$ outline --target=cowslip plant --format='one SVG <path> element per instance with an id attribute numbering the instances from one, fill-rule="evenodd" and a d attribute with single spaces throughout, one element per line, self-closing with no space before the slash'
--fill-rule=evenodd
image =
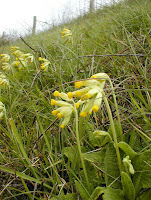
<path id="1" fill-rule="evenodd" d="M 39 61 L 42 62 L 40 68 L 46 72 L 48 69 L 49 64 L 50 66 L 50 61 L 47 60 L 47 59 L 40 57 L 39 56 Z"/>
<path id="2" fill-rule="evenodd" d="M 2 54 L 0 55 L 2 58 L 1 59 L 2 69 L 6 71 L 9 71 L 11 68 L 11 66 L 9 62 L 10 62 L 10 56 L 7 54 Z"/>
<path id="3" fill-rule="evenodd" d="M 72 35 L 72 32 L 68 29 L 66 28 L 65 27 L 61 33 L 62 33 L 62 38 L 68 37 L 67 38 L 71 39 Z"/>
<path id="4" fill-rule="evenodd" d="M 120 156 L 120 154 L 117 142 L 117 138 L 115 129 L 112 115 L 108 101 L 103 90 L 104 89 L 105 81 L 109 79 L 108 75 L 104 73 L 99 73 L 94 75 L 89 79 L 84 80 L 75 82 L 75 86 L 78 90 L 66 93 L 55 91 L 53 95 L 58 98 L 60 98 L 63 100 L 59 100 L 51 99 L 51 105 L 54 106 L 54 105 L 59 107 L 52 111 L 52 114 L 60 119 L 64 116 L 64 119 L 60 127 L 63 128 L 69 123 L 72 113 L 76 114 L 75 115 L 76 123 L 76 135 L 78 148 L 85 177 L 86 181 L 88 185 L 88 188 L 90 188 L 87 174 L 81 151 L 81 150 L 78 127 L 78 114 L 77 110 L 82 104 L 82 108 L 80 113 L 80 117 L 85 118 L 86 118 L 87 114 L 91 115 L 93 113 L 91 112 L 96 113 L 99 109 L 101 105 L 103 97 L 107 108 L 107 109 L 112 131 L 114 144 L 116 151 L 119 167 L 120 171 L 122 171 L 122 164 Z M 80 100 L 76 102 L 74 101 L 78 98 L 80 98 Z M 111 141 L 113 139 L 108 135 Z M 78 89 L 82 87 L 85 87 L 81 89 Z M 105 132 L 105 136 L 107 135 Z M 96 131 L 95 134 L 97 134 Z"/>
<path id="5" fill-rule="evenodd" d="M 0 101 L 0 120 L 2 118 L 5 113 L 5 108 L 4 104 Z"/>
<path id="6" fill-rule="evenodd" d="M 75 87 L 78 88 L 85 87 L 80 90 L 72 92 L 69 92 L 68 95 L 69 98 L 73 98 L 75 96 L 80 98 L 80 102 L 77 102 L 78 105 L 79 103 L 79 106 L 82 102 L 84 105 L 80 113 L 80 116 L 85 118 L 87 115 L 87 114 L 91 115 L 93 110 L 94 113 L 98 111 L 101 105 L 102 99 L 103 97 L 106 106 L 110 122 L 113 136 L 115 148 L 116 150 L 118 161 L 120 171 L 122 171 L 122 164 L 120 156 L 119 148 L 118 148 L 116 132 L 115 130 L 114 123 L 110 107 L 107 99 L 103 90 L 105 83 L 106 79 L 107 80 L 110 82 L 112 90 L 113 88 L 113 86 L 109 77 L 106 73 L 98 73 L 94 75 L 89 78 L 91 79 L 75 82 Z M 115 94 L 113 92 L 116 109 L 118 111 Z M 119 126 L 121 126 L 120 123 L 120 119 L 119 122 Z M 122 139 L 122 135 L 121 133 L 121 137 Z"/>
<path id="7" fill-rule="evenodd" d="M 6 77 L 1 71 L 0 73 L 0 86 L 3 87 L 8 87 L 9 86 L 9 82 Z"/>
<path id="8" fill-rule="evenodd" d="M 31 54 L 25 54 L 18 48 L 20 47 L 18 47 L 14 46 L 16 47 L 11 47 L 12 54 L 14 55 L 16 60 L 12 62 L 11 66 L 12 65 L 13 68 L 14 66 L 18 67 L 19 70 L 23 69 L 21 68 L 26 68 L 28 65 L 28 61 L 29 59 L 31 64 L 33 61 L 33 55 Z"/>

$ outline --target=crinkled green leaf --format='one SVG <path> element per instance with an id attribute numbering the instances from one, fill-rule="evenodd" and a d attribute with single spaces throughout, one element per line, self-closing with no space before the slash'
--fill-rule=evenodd
<path id="1" fill-rule="evenodd" d="M 134 200 L 135 198 L 135 191 L 134 186 L 131 179 L 127 173 L 123 172 L 121 172 L 121 178 L 123 191 L 124 195 L 127 200 Z"/>
<path id="2" fill-rule="evenodd" d="M 108 186 L 112 183 L 112 187 L 117 188 L 121 188 L 121 181 L 120 183 L 119 179 L 115 181 L 115 179 L 117 179 L 120 175 L 120 174 L 117 158 L 115 149 L 113 145 L 114 144 L 109 143 L 106 149 L 105 160 L 104 158 L 105 172 L 105 180 L 106 186 Z M 113 182 L 114 181 L 114 184 Z"/>
<path id="3" fill-rule="evenodd" d="M 131 159 L 137 155 L 137 153 L 130 147 L 132 146 L 130 146 L 125 142 L 122 141 L 118 143 L 118 147 L 122 149 L 125 153 L 127 155 L 129 155 L 130 159 Z"/>
<path id="4" fill-rule="evenodd" d="M 140 195 L 140 200 L 149 200 L 151 197 L 151 189 L 143 191 L 141 197 Z"/>
<path id="5" fill-rule="evenodd" d="M 80 173 L 82 181 L 82 183 L 85 187 L 86 188 L 88 189 L 90 194 L 94 191 L 95 187 L 98 187 L 96 186 L 100 185 L 101 181 L 101 177 L 99 175 L 98 170 L 91 162 L 85 161 L 85 165 L 88 178 L 89 182 L 90 188 L 88 188 L 87 181 L 86 182 L 84 173 L 83 169 Z"/>
<path id="6" fill-rule="evenodd" d="M 89 140 L 91 144 L 95 147 L 100 147 L 101 146 L 100 142 L 94 135 L 92 131 L 89 131 L 88 134 Z"/>
<path id="7" fill-rule="evenodd" d="M 74 169 L 78 168 L 78 167 L 80 163 L 80 159 L 79 154 L 78 147 L 75 145 L 76 146 L 68 147 L 63 148 L 63 154 L 67 157 L 70 162 L 71 160 L 71 168 Z"/>
<path id="8" fill-rule="evenodd" d="M 140 153 L 133 158 L 132 160 L 132 164 L 135 170 L 135 173 L 133 177 L 133 181 L 135 188 L 136 194 L 138 194 L 141 188 L 146 188 L 151 187 L 151 149 L 149 150 L 144 151 L 146 152 Z"/>
<path id="9" fill-rule="evenodd" d="M 87 192 L 86 191 L 79 182 L 75 180 L 75 184 L 82 199 L 83 200 L 88 200 L 89 198 L 89 196 Z"/>
<path id="10" fill-rule="evenodd" d="M 97 186 L 99 187 L 96 187 L 91 196 L 89 199 L 90 200 L 96 200 L 104 193 L 105 189 L 106 188 L 101 187 Z"/>
<path id="11" fill-rule="evenodd" d="M 103 200 L 127 200 L 124 198 L 123 191 L 119 189 L 114 189 L 110 187 L 109 187 L 104 191 Z"/>
<path id="12" fill-rule="evenodd" d="M 85 161 L 86 160 L 90 162 L 97 164 L 95 165 L 99 164 L 99 167 L 101 164 L 101 169 L 103 167 L 104 169 L 104 162 L 105 154 L 106 150 L 105 149 L 101 149 L 101 150 L 95 152 L 91 152 L 83 153 L 83 157 Z"/>

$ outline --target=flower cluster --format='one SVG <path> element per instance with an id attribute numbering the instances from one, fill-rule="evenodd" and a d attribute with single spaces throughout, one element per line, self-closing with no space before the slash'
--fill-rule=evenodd
<path id="1" fill-rule="evenodd" d="M 2 68 L 3 70 L 8 71 L 10 70 L 11 66 L 9 63 L 10 61 L 10 56 L 7 54 L 2 54 L 0 55 L 2 58 L 1 57 Z"/>
<path id="2" fill-rule="evenodd" d="M 39 56 L 39 61 L 44 62 L 42 63 L 41 64 L 41 69 L 45 71 L 49 70 L 48 69 L 49 64 L 50 66 L 50 61 L 47 60 L 47 59 L 40 57 Z"/>
<path id="3" fill-rule="evenodd" d="M 62 38 L 68 37 L 70 40 L 72 36 L 72 32 L 68 29 L 64 28 L 62 32 Z"/>
<path id="4" fill-rule="evenodd" d="M 9 86 L 9 84 L 8 80 L 7 80 L 5 75 L 1 72 L 0 73 L 0 85 L 3 86 Z"/>
<path id="5" fill-rule="evenodd" d="M 78 90 L 72 92 L 68 92 L 67 94 L 61 92 L 55 91 L 53 95 L 56 97 L 59 97 L 65 101 L 56 101 L 55 99 L 51 99 L 51 105 L 56 105 L 60 107 L 56 110 L 53 110 L 52 113 L 53 115 L 57 115 L 58 117 L 59 118 L 64 117 L 64 120 L 62 126 L 61 124 L 62 129 L 69 121 L 72 113 L 73 113 L 74 109 L 78 109 L 80 105 L 84 104 L 83 105 L 83 107 L 80 113 L 80 116 L 85 118 L 87 115 L 87 114 L 91 115 L 93 113 L 91 112 L 96 112 L 98 111 L 102 101 L 102 96 L 103 90 L 105 83 L 106 79 L 109 79 L 108 75 L 104 73 L 100 73 L 93 75 L 91 78 L 86 80 L 75 82 L 75 86 Z M 74 97 L 77 98 L 81 98 L 75 103 L 73 99 Z M 75 105 L 72 105 L 68 102 L 71 102 Z M 85 86 L 81 89 L 78 89 L 82 87 L 83 86 Z"/>
<path id="6" fill-rule="evenodd" d="M 103 73 L 99 73 L 94 75 L 88 80 L 86 80 L 75 82 L 75 87 L 80 90 L 78 90 L 73 92 L 69 92 L 68 95 L 69 98 L 77 97 L 81 99 L 76 103 L 76 107 L 78 108 L 80 104 L 84 104 L 84 105 L 80 114 L 81 117 L 86 117 L 88 113 L 90 115 L 91 115 L 93 110 L 93 112 L 97 112 L 98 111 L 102 101 L 102 94 L 106 79 L 108 79 L 109 78 L 107 74 Z M 80 89 L 82 86 L 84 86 L 84 88 Z"/>
<path id="7" fill-rule="evenodd" d="M 1 101 L 0 104 L 0 120 L 3 116 L 5 111 L 5 107 L 3 103 Z"/>
<path id="8" fill-rule="evenodd" d="M 68 103 L 72 101 L 72 100 L 68 98 L 67 94 L 63 93 L 64 92 L 58 93 L 60 92 L 56 91 L 52 94 L 56 97 L 59 97 L 64 100 L 66 101 L 51 99 L 51 105 L 53 106 L 55 105 L 59 107 L 52 111 L 52 113 L 53 115 L 58 117 L 59 119 L 64 118 L 60 127 L 63 128 L 69 123 L 71 116 L 74 111 L 75 107 L 72 104 Z"/>
<path id="9" fill-rule="evenodd" d="M 12 54 L 15 55 L 16 60 L 10 65 L 15 66 L 17 66 L 20 71 L 23 67 L 24 68 L 27 67 L 28 63 L 28 60 L 31 64 L 32 63 L 34 58 L 32 54 L 29 53 L 25 54 L 18 48 L 20 47 L 13 46 L 15 47 L 11 47 Z"/>

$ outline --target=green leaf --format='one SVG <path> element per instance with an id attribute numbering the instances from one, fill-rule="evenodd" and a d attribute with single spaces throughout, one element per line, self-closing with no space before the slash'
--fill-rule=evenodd
<path id="1" fill-rule="evenodd" d="M 121 188 L 121 184 L 119 180 L 114 181 L 120 176 L 120 174 L 117 158 L 115 149 L 113 145 L 114 144 L 109 143 L 107 146 L 104 162 L 105 168 L 105 178 L 106 186 L 109 186 L 111 183 L 114 188 Z"/>
<path id="2" fill-rule="evenodd" d="M 118 143 L 118 147 L 122 149 L 125 153 L 127 155 L 129 155 L 130 159 L 131 159 L 137 155 L 137 153 L 130 147 L 132 146 L 130 146 L 125 142 L 121 141 L 123 142 L 120 142 Z"/>
<path id="3" fill-rule="evenodd" d="M 132 164 L 136 172 L 135 173 L 133 177 L 133 181 L 135 188 L 135 189 L 137 196 L 141 188 L 146 188 L 151 187 L 151 149 L 149 150 L 147 150 L 142 153 L 140 153 L 133 158 L 132 160 Z"/>
<path id="4" fill-rule="evenodd" d="M 100 141 L 100 146 L 103 146 L 109 142 L 112 141 L 112 138 L 108 132 L 104 131 L 101 131 L 98 130 L 94 131 L 93 135 L 94 134 L 96 139 L 99 141 Z"/>
<path id="5" fill-rule="evenodd" d="M 76 145 L 71 146 L 73 147 L 67 147 L 63 148 L 63 154 L 67 157 L 70 162 L 71 160 L 71 168 L 74 169 L 78 169 L 79 167 L 78 168 L 80 161 L 80 160 L 78 148 Z"/>
<path id="6" fill-rule="evenodd" d="M 114 189 L 110 187 L 109 187 L 104 191 L 103 200 L 125 200 L 123 193 L 123 191 L 119 189 Z"/>
<path id="7" fill-rule="evenodd" d="M 140 200 L 149 200 L 151 197 L 151 189 L 144 191 L 142 195 L 140 196 Z"/>
<path id="8" fill-rule="evenodd" d="M 89 196 L 85 189 L 83 188 L 79 182 L 75 180 L 75 184 L 82 199 L 83 200 L 88 200 L 89 198 Z"/>
<path id="9" fill-rule="evenodd" d="M 56 197 L 51 198 L 51 200 L 77 200 L 77 194 L 72 193 L 72 194 L 61 195 Z"/>
<path id="10" fill-rule="evenodd" d="M 101 180 L 101 179 L 98 173 L 98 169 L 95 167 L 94 167 L 93 163 L 85 161 L 85 165 L 88 178 L 90 186 L 90 188 L 88 187 L 87 182 L 85 178 L 84 172 L 83 169 L 80 173 L 82 181 L 82 183 L 89 192 L 91 194 L 94 190 L 94 188 L 98 186 L 99 184 L 100 186 Z"/>
<path id="11" fill-rule="evenodd" d="M 85 160 L 86 160 L 90 162 L 97 164 L 95 165 L 99 164 L 99 167 L 101 164 L 101 170 L 103 168 L 104 170 L 104 162 L 105 154 L 106 150 L 104 149 L 99 150 L 101 151 L 91 152 L 84 153 L 82 154 L 84 159 Z"/>
<path id="12" fill-rule="evenodd" d="M 89 131 L 88 134 L 89 140 L 91 144 L 95 147 L 100 147 L 101 146 L 100 142 L 94 135 L 92 131 Z"/>
<path id="13" fill-rule="evenodd" d="M 103 192 L 104 194 L 105 188 L 101 187 L 96 187 L 91 196 L 89 199 L 90 200 L 95 200 L 99 198 L 101 194 L 102 196 Z"/>
<path id="14" fill-rule="evenodd" d="M 121 177 L 122 185 L 124 196 L 125 196 L 127 200 L 134 200 L 135 198 L 135 191 L 134 186 L 131 180 L 131 179 L 127 173 L 123 172 L 121 172 Z"/>

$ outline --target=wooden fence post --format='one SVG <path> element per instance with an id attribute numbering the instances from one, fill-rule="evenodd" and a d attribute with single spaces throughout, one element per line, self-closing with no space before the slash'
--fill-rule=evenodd
<path id="1" fill-rule="evenodd" d="M 32 34 L 34 35 L 36 31 L 36 25 L 37 19 L 36 18 L 38 17 L 34 16 L 33 19 L 33 25 Z"/>
<path id="2" fill-rule="evenodd" d="M 93 13 L 95 9 L 95 0 L 90 0 L 90 13 Z"/>

